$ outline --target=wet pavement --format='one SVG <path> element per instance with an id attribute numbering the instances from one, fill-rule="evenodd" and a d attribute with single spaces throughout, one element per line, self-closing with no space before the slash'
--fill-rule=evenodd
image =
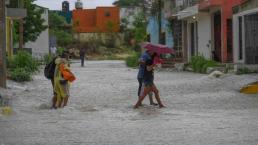
<path id="1" fill-rule="evenodd" d="M 160 91 L 161 98 L 167 107 L 163 109 L 148 105 L 148 98 L 145 99 L 144 106 L 137 109 L 133 109 L 133 105 L 137 100 L 137 91 L 138 83 L 136 79 L 137 69 L 128 69 L 122 61 L 87 61 L 85 67 L 81 68 L 78 63 L 72 64 L 72 70 L 77 77 L 77 81 L 71 85 L 71 95 L 69 105 L 63 109 L 53 110 L 49 109 L 52 91 L 50 81 L 45 79 L 42 72 L 34 76 L 34 81 L 28 83 L 20 84 L 12 82 L 7 83 L 12 94 L 12 105 L 14 112 L 12 116 L 0 116 L 0 145 L 165 145 L 169 144 L 174 145 L 258 145 L 258 95 L 244 95 L 239 93 L 238 89 L 245 84 L 257 80 L 257 75 L 226 75 L 221 78 L 210 78 L 205 75 L 185 72 L 167 72 L 165 71 L 155 72 L 155 81 Z"/>

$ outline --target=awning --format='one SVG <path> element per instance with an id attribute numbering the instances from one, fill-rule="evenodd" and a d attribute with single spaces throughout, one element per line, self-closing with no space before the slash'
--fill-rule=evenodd
<path id="1" fill-rule="evenodd" d="M 194 16 L 199 13 L 198 5 L 194 5 L 196 6 L 189 7 L 181 11 L 180 11 L 176 14 L 179 20 Z"/>

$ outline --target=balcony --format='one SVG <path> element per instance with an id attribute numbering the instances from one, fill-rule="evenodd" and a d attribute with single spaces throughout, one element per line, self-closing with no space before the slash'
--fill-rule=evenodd
<path id="1" fill-rule="evenodd" d="M 9 17 L 13 19 L 18 19 L 23 18 L 27 16 L 27 12 L 26 9 L 23 8 L 24 2 L 23 0 L 4 0 L 6 1 L 7 9 L 7 17 Z"/>
<path id="2" fill-rule="evenodd" d="M 23 18 L 27 16 L 27 12 L 26 9 L 20 8 L 7 8 L 7 17 L 11 17 L 13 19 L 18 19 Z"/>

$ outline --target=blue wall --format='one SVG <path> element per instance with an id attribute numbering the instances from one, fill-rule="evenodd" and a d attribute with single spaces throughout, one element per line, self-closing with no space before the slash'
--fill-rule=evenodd
<path id="1" fill-rule="evenodd" d="M 151 43 L 158 44 L 159 42 L 158 25 L 158 21 L 156 17 L 155 16 L 149 17 L 148 21 L 147 32 L 149 35 L 150 33 L 150 39 Z M 161 22 L 162 28 L 162 32 L 165 32 L 166 34 L 166 44 L 167 46 L 172 48 L 173 46 L 173 38 L 171 30 L 168 28 L 168 24 L 169 22 L 164 18 L 164 14 L 162 17 L 162 24 Z"/>

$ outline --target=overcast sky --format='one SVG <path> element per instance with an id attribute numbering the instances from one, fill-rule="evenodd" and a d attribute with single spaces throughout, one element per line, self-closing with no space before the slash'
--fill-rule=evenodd
<path id="1" fill-rule="evenodd" d="M 112 3 L 116 0 L 81 0 L 83 3 L 83 7 L 88 9 L 89 8 L 96 8 L 98 6 L 112 6 Z M 37 5 L 45 7 L 50 9 L 51 10 L 61 10 L 61 5 L 64 0 L 36 0 L 35 2 Z M 70 10 L 74 9 L 74 5 L 77 0 L 67 0 L 70 4 Z"/>

